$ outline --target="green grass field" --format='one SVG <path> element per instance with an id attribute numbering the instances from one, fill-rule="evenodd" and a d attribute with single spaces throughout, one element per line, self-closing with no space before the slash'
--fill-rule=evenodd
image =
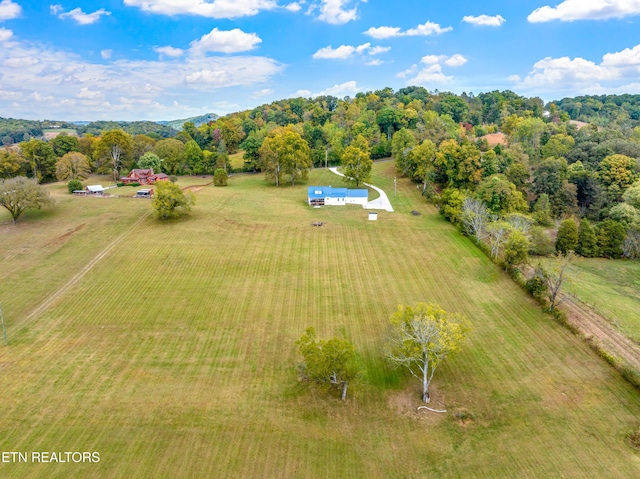
<path id="1" fill-rule="evenodd" d="M 64 194 L 65 184 L 52 187 L 58 206 L 53 210 L 28 213 L 14 228 L 5 212 L 0 213 L 0 296 L 9 333 L 9 347 L 0 344 L 0 385 L 3 403 L 0 425 L 0 451 L 98 451 L 101 459 L 99 464 L 0 463 L 1 478 L 243 477 L 484 478 L 597 477 L 633 478 L 640 476 L 640 454 L 626 446 L 624 436 L 640 424 L 640 395 L 584 343 L 549 318 L 503 273 L 420 197 L 415 185 L 399 179 L 397 198 L 393 196 L 393 163 L 376 163 L 372 182 L 387 190 L 397 212 L 380 212 L 378 222 L 367 221 L 367 212 L 359 207 L 308 208 L 305 186 L 274 188 L 257 175 L 235 175 L 227 188 L 206 187 L 197 192 L 197 203 L 190 216 L 164 223 L 153 218 L 147 201 L 122 198 L 75 198 Z M 437 371 L 432 387 L 432 407 L 447 409 L 446 415 L 419 411 L 419 382 L 387 366 L 381 354 L 389 317 L 398 304 L 433 300 L 448 310 L 466 314 L 473 326 L 466 348 Z M 320 337 L 343 336 L 354 342 L 365 372 L 361 381 L 350 388 L 347 402 L 298 382 L 295 370 L 299 360 L 294 343 L 308 326 L 314 326 Z M 337 177 L 324 170 L 315 170 L 306 184 L 337 184 Z M 467 410 L 474 419 L 462 423 L 454 413 Z M 89 264 L 95 264 L 84 276 L 68 283 Z M 322 228 L 310 226 L 313 221 L 327 222 Z"/>
<path id="2" fill-rule="evenodd" d="M 568 271 L 571 280 L 567 285 L 567 290 L 588 304 L 618 327 L 623 333 L 640 344 L 640 262 L 634 261 L 580 258 L 571 264 Z"/>

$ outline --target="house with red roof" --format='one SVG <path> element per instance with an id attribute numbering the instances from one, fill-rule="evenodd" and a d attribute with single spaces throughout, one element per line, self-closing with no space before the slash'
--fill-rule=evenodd
<path id="1" fill-rule="evenodd" d="M 147 169 L 132 169 L 128 176 L 122 177 L 120 179 L 121 182 L 125 184 L 138 183 L 141 185 L 146 184 L 152 184 L 158 181 L 165 181 L 169 179 L 169 176 L 164 173 L 154 173 L 153 168 Z"/>

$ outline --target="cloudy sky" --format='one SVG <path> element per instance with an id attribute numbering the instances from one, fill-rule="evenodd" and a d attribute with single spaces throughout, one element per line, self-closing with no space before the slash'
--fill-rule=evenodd
<path id="1" fill-rule="evenodd" d="M 447 1 L 409 0 L 58 0 L 60 4 L 37 0 L 0 0 L 0 117 L 67 120 L 158 120 L 183 118 L 209 112 L 224 114 L 283 98 L 329 94 L 341 97 L 388 86 L 397 89 L 407 85 L 420 85 L 432 90 L 473 93 L 509 89 L 526 96 L 539 96 L 546 101 L 584 94 L 640 93 L 640 0 L 451 0 Z"/>

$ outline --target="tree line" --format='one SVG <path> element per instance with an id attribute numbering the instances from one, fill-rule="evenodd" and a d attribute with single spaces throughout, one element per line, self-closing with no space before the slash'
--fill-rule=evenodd
<path id="1" fill-rule="evenodd" d="M 572 220 L 587 238 L 594 229 L 595 247 L 587 246 L 587 239 L 574 246 L 580 254 L 613 257 L 637 257 L 640 213 L 635 196 L 640 150 L 640 127 L 621 119 L 600 126 L 597 122 L 583 127 L 570 120 L 579 110 L 568 108 L 569 99 L 545 105 L 539 98 L 526 98 L 509 91 L 457 95 L 447 92 L 431 92 L 421 87 L 406 87 L 397 91 L 387 88 L 340 99 L 332 96 L 285 99 L 221 117 L 196 127 L 193 122 L 185 122 L 182 130 L 171 137 L 159 139 L 150 134 L 131 134 L 119 129 L 74 137 L 61 135 L 50 141 L 32 139 L 0 152 L 0 177 L 27 176 L 42 182 L 85 176 L 90 173 L 112 174 L 114 178 L 137 166 L 171 174 L 212 174 L 218 169 L 231 170 L 229 155 L 242 151 L 244 171 L 262 172 L 267 180 L 278 186 L 305 180 L 311 167 L 342 164 L 348 181 L 358 186 L 369 178 L 372 159 L 394 157 L 398 174 L 417 182 L 426 197 L 438 204 L 444 216 L 487 245 L 491 255 L 501 261 L 522 261 L 522 248 L 529 254 L 544 254 L 565 248 L 555 243 L 561 221 Z M 635 105 L 635 96 L 598 97 L 609 112 Z M 502 135 L 502 141 L 495 143 L 489 134 Z"/>

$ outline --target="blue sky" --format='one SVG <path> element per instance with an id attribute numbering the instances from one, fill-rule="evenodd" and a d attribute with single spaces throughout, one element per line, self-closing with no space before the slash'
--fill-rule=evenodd
<path id="1" fill-rule="evenodd" d="M 410 85 L 419 85 L 431 90 L 473 93 L 509 89 L 526 96 L 539 96 L 546 101 L 585 94 L 640 93 L 640 0 L 505 0 L 501 1 L 355 0 L 99 0 L 0 0 L 0 116 L 31 119 L 82 120 L 156 120 L 184 118 L 210 112 L 225 114 L 283 98 L 329 94 L 341 97 L 388 86 L 397 89 Z"/>

